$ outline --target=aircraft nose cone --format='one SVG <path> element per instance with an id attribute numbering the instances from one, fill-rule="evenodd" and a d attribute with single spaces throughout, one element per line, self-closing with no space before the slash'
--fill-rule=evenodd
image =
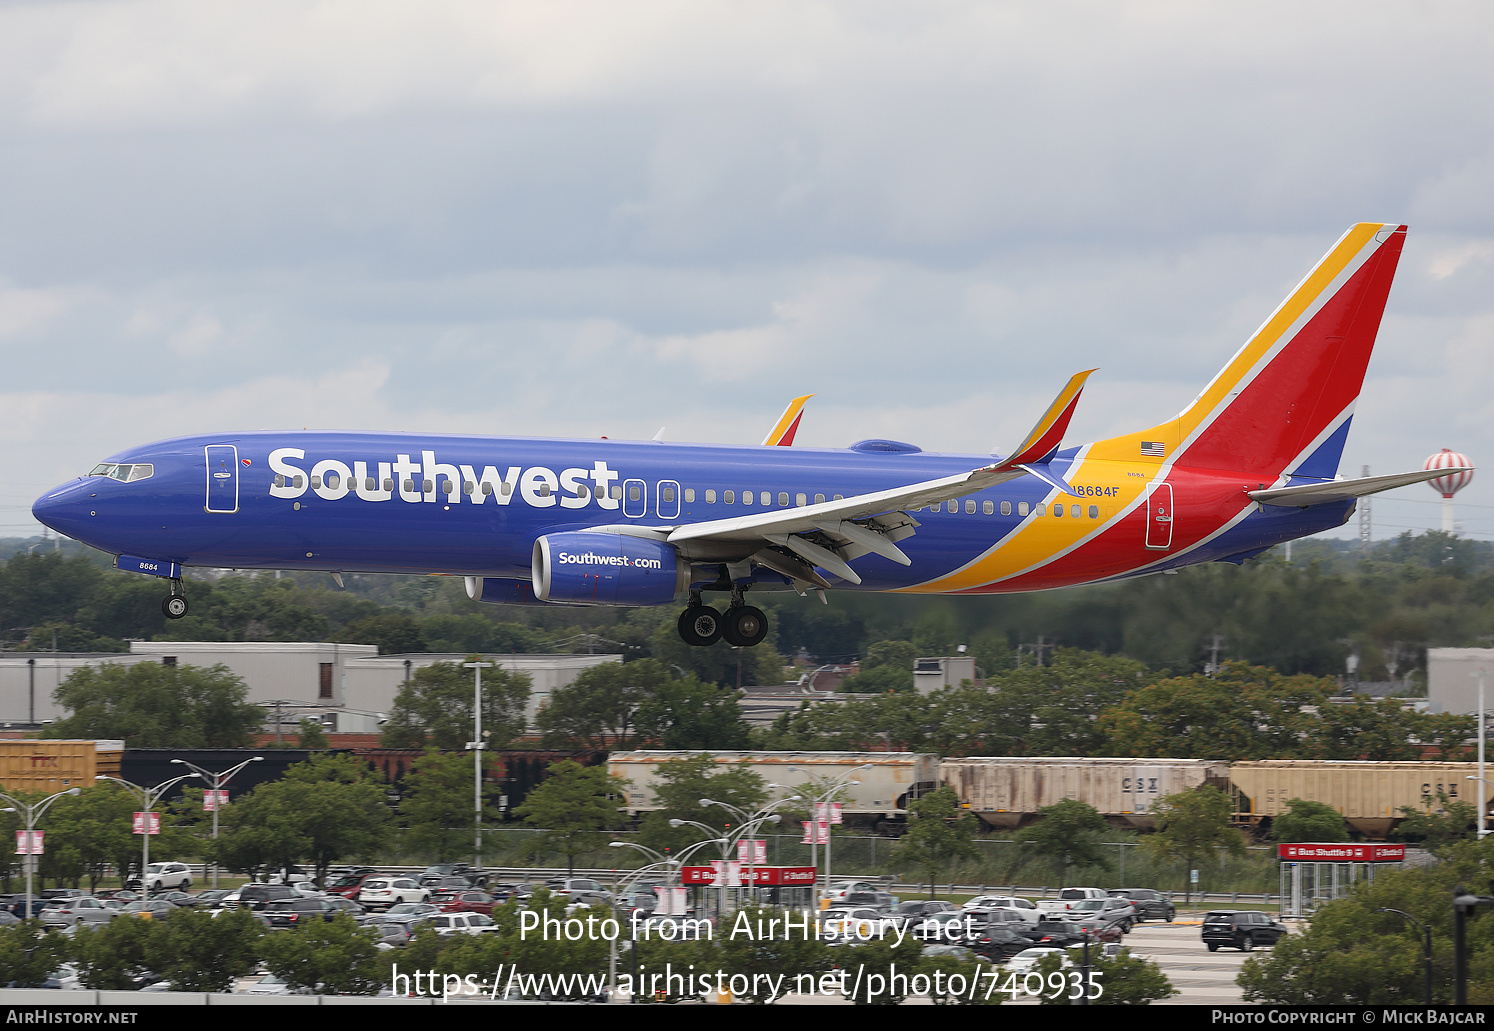
<path id="1" fill-rule="evenodd" d="M 89 498 L 86 481 L 79 479 L 53 489 L 36 500 L 32 507 L 32 515 L 44 525 L 66 536 L 76 539 L 83 539 L 86 534 L 86 528 L 91 517 L 87 505 Z"/>

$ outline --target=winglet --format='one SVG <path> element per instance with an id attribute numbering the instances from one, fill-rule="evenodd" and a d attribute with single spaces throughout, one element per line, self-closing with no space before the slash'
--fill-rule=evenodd
<path id="1" fill-rule="evenodd" d="M 763 442 L 763 446 L 792 446 L 801 418 L 804 406 L 814 394 L 794 398 L 788 405 Z"/>
<path id="2" fill-rule="evenodd" d="M 1009 467 L 1046 462 L 1060 445 L 1067 429 L 1087 378 L 1096 370 L 1090 369 L 1073 375 L 1015 452 L 1001 465 Z"/>

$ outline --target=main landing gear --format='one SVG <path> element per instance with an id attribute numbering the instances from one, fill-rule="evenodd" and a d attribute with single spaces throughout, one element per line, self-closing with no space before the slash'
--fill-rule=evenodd
<path id="1" fill-rule="evenodd" d="M 181 590 L 181 580 L 171 580 L 171 593 L 161 602 L 161 610 L 168 619 L 179 619 L 187 615 L 189 607 L 188 602 Z"/>
<path id="2" fill-rule="evenodd" d="M 692 646 L 702 647 L 709 646 L 724 638 L 730 644 L 737 647 L 752 647 L 762 642 L 768 632 L 766 615 L 756 607 L 744 605 L 740 591 L 733 591 L 731 606 L 724 615 L 715 609 L 701 603 L 699 592 L 691 592 L 690 605 L 679 616 L 678 629 L 682 641 Z"/>

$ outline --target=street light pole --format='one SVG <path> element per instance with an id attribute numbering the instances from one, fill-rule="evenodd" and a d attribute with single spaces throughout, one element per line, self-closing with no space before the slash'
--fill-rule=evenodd
<path id="1" fill-rule="evenodd" d="M 215 843 L 219 836 L 219 811 L 220 801 L 216 792 L 223 790 L 230 779 L 245 768 L 249 763 L 263 761 L 263 756 L 255 756 L 221 773 L 215 773 L 206 770 L 188 761 L 177 758 L 172 759 L 170 763 L 185 765 L 195 771 L 196 775 L 208 782 L 214 794 L 212 839 Z M 219 887 L 219 870 L 215 855 L 212 867 L 212 885 L 215 890 Z"/>
<path id="2" fill-rule="evenodd" d="M 25 814 L 27 850 L 25 863 L 26 867 L 26 889 L 25 918 L 30 919 L 35 915 L 32 911 L 33 899 L 33 880 L 35 864 L 34 841 L 34 829 L 37 821 L 50 805 L 60 798 L 66 796 L 76 796 L 81 793 L 81 788 L 74 787 L 52 795 L 40 802 L 29 804 L 23 803 L 7 794 L 0 793 L 0 799 L 10 803 L 14 811 Z"/>
<path id="3" fill-rule="evenodd" d="M 474 739 L 469 745 L 474 755 L 474 870 L 480 871 L 482 867 L 482 762 L 485 746 L 482 729 L 482 702 L 481 669 L 492 668 L 495 663 L 479 661 L 464 663 L 464 667 L 474 669 L 475 676 L 474 699 Z"/>
<path id="4" fill-rule="evenodd" d="M 144 900 L 149 900 L 149 883 L 147 877 L 149 861 L 150 817 L 154 806 L 169 789 L 184 780 L 201 777 L 200 773 L 194 772 L 171 779 L 151 788 L 147 788 L 119 778 L 99 774 L 95 779 L 99 781 L 112 781 L 125 787 L 142 799 L 144 819 L 142 829 L 142 843 L 141 889 Z"/>

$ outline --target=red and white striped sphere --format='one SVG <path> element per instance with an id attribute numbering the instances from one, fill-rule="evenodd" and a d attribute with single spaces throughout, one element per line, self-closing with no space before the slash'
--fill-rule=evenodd
<path id="1" fill-rule="evenodd" d="M 1470 483 L 1473 477 L 1473 470 L 1469 468 L 1461 471 L 1429 480 L 1429 485 L 1446 499 L 1452 498 L 1455 493 Z M 1464 455 L 1444 448 L 1441 452 L 1426 459 L 1423 466 L 1425 470 L 1471 466 L 1471 461 Z"/>

